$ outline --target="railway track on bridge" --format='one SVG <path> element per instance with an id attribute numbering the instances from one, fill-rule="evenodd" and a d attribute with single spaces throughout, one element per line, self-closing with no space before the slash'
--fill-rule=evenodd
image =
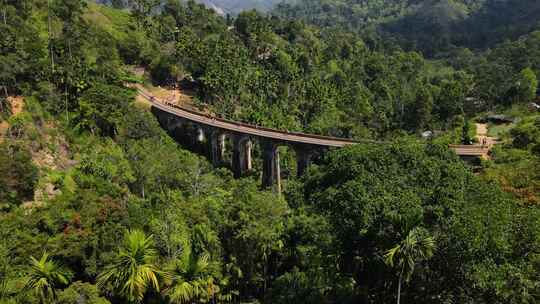
<path id="1" fill-rule="evenodd" d="M 198 124 L 207 126 L 225 131 L 266 139 L 288 143 L 326 147 L 342 147 L 354 144 L 363 143 L 369 143 L 382 144 L 388 142 L 369 140 L 364 140 L 360 141 L 356 140 L 327 136 L 305 133 L 279 130 L 216 117 L 210 114 L 178 106 L 168 101 L 162 100 L 152 95 L 139 86 L 136 86 L 139 95 L 148 101 L 152 106 L 170 114 L 174 115 Z M 450 145 L 449 148 L 455 152 L 458 156 L 465 157 L 475 157 L 488 158 L 491 147 L 478 145 Z"/>

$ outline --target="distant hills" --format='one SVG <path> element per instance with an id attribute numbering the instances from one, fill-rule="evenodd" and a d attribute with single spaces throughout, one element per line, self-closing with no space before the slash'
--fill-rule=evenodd
<path id="1" fill-rule="evenodd" d="M 254 9 L 289 19 L 300 20 L 323 27 L 340 27 L 354 32 L 369 33 L 375 32 L 383 39 L 396 40 L 405 49 L 422 51 L 428 57 L 463 47 L 478 49 L 488 48 L 506 40 L 514 40 L 540 27 L 540 1 L 536 0 L 195 0 L 223 15 L 236 15 L 242 11 Z M 96 0 L 96 2 L 123 7 L 128 7 L 136 0 Z"/>
<path id="2" fill-rule="evenodd" d="M 275 5 L 283 0 L 194 0 L 204 4 L 208 7 L 213 9 L 219 14 L 224 15 L 228 14 L 232 15 L 236 15 L 242 11 L 247 10 L 255 9 L 262 12 L 267 12 L 271 10 Z M 98 3 L 106 4 L 110 5 L 114 5 L 118 7 L 128 7 L 134 0 L 94 0 Z M 161 1 L 165 3 L 165 0 Z"/>
<path id="3" fill-rule="evenodd" d="M 213 9 L 217 12 L 221 14 L 228 14 L 235 15 L 241 12 L 241 11 L 255 9 L 259 11 L 266 12 L 271 10 L 275 5 L 282 1 L 280 0 L 195 0 L 202 3 Z"/>
<path id="4" fill-rule="evenodd" d="M 488 48 L 506 40 L 513 40 L 538 28 L 540 17 L 540 1 L 536 0 L 377 0 L 301 0 L 294 3 L 279 4 L 274 13 L 282 17 L 296 20 L 300 19 L 320 26 L 335 26 L 358 32 L 375 31 L 384 37 L 398 40 L 404 48 L 422 50 L 426 55 L 431 56 L 441 52 L 448 51 L 455 47 Z"/>

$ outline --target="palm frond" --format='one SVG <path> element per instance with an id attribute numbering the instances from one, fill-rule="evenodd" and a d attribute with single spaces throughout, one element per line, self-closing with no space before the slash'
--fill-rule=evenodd
<path id="1" fill-rule="evenodd" d="M 143 300 L 146 293 L 149 288 L 160 291 L 158 275 L 160 271 L 154 263 L 157 259 L 157 252 L 154 248 L 152 236 L 146 236 L 141 230 L 133 230 L 126 232 L 123 244 L 113 264 L 107 266 L 103 272 L 99 274 L 97 279 L 99 288 L 105 288 L 109 283 L 119 295 L 132 302 L 139 302 Z"/>
<path id="2" fill-rule="evenodd" d="M 435 241 L 426 230 L 420 227 L 416 227 L 411 230 L 401 242 L 392 248 L 386 251 L 384 258 L 385 263 L 389 266 L 404 271 L 405 277 L 405 281 L 409 282 L 417 264 L 432 257 L 436 249 L 436 245 Z"/>
<path id="3" fill-rule="evenodd" d="M 28 277 L 24 289 L 32 292 L 43 301 L 56 298 L 56 293 L 55 289 L 63 285 L 67 285 L 72 277 L 72 273 L 60 264 L 50 259 L 48 253 L 44 252 L 39 260 L 33 257 L 30 257 L 30 268 Z"/>

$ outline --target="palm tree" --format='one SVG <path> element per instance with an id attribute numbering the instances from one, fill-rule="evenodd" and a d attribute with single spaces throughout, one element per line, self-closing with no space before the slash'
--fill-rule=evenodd
<path id="1" fill-rule="evenodd" d="M 33 257 L 29 258 L 31 263 L 30 268 L 29 277 L 25 285 L 25 289 L 34 292 L 39 299 L 41 304 L 56 300 L 56 289 L 61 286 L 68 284 L 72 276 L 71 272 L 54 261 L 49 259 L 49 255 L 45 252 L 42 256 L 40 260 L 38 260 Z"/>
<path id="2" fill-rule="evenodd" d="M 170 287 L 164 291 L 164 294 L 169 297 L 171 303 L 181 304 L 191 302 L 197 299 L 205 298 L 207 300 L 213 297 L 219 292 L 219 288 L 215 283 L 210 268 L 209 255 L 205 253 L 198 258 L 186 245 L 181 257 L 172 262 L 169 267 L 169 271 L 171 278 Z"/>
<path id="3" fill-rule="evenodd" d="M 417 264 L 432 257 L 436 249 L 436 245 L 434 240 L 425 229 L 419 227 L 415 227 L 407 234 L 406 238 L 394 247 L 388 250 L 384 256 L 386 264 L 398 270 L 398 281 L 397 304 L 400 304 L 400 298 L 402 281 L 409 282 Z"/>
<path id="4" fill-rule="evenodd" d="M 149 287 L 159 291 L 159 284 L 158 280 L 159 270 L 155 263 L 157 259 L 157 252 L 154 248 L 152 236 L 146 236 L 145 233 L 139 230 L 134 230 L 126 232 L 123 244 L 113 264 L 107 266 L 103 272 L 99 274 L 97 279 L 99 288 L 104 288 L 108 283 L 112 286 L 117 295 L 124 298 L 131 303 L 140 303 Z"/>

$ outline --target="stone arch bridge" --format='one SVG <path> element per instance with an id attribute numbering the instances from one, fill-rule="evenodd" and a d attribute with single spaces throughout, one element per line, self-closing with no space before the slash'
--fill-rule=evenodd
<path id="1" fill-rule="evenodd" d="M 232 141 L 232 147 L 231 168 L 235 177 L 242 177 L 252 169 L 252 145 L 254 141 L 258 142 L 261 148 L 262 156 L 262 186 L 267 188 L 277 184 L 279 191 L 281 187 L 280 176 L 280 167 L 278 147 L 284 145 L 292 147 L 296 153 L 297 169 L 297 175 L 303 175 L 313 156 L 333 147 L 342 147 L 361 142 L 349 139 L 294 132 L 283 131 L 229 120 L 215 117 L 209 114 L 181 107 L 166 101 L 160 100 L 138 87 L 138 94 L 151 103 L 153 114 L 157 117 L 160 124 L 178 141 L 190 142 L 207 140 L 208 146 L 207 153 L 215 166 L 223 163 L 226 148 L 225 141 L 227 137 Z M 456 146 L 450 145 L 450 149 L 463 159 L 479 157 L 487 157 L 490 147 L 466 146 Z M 361 143 L 381 143 L 383 142 L 365 140 Z M 187 125 L 191 126 L 190 130 L 185 129 Z"/>
<path id="2" fill-rule="evenodd" d="M 153 114 L 157 117 L 160 124 L 178 141 L 184 135 L 200 142 L 207 138 L 209 155 L 214 165 L 218 165 L 223 162 L 225 153 L 225 141 L 228 136 L 232 143 L 232 151 L 231 166 L 235 177 L 241 177 L 252 169 L 252 145 L 254 141 L 258 142 L 261 148 L 262 156 L 262 187 L 269 187 L 275 184 L 280 188 L 280 171 L 278 147 L 284 144 L 291 147 L 296 151 L 297 165 L 297 174 L 302 175 L 309 164 L 314 155 L 332 147 L 342 147 L 359 142 L 348 139 L 277 130 L 229 120 L 218 118 L 208 114 L 178 106 L 166 101 L 160 100 L 139 88 L 139 95 L 151 102 Z M 189 123 L 191 134 L 186 134 L 185 129 Z"/>

